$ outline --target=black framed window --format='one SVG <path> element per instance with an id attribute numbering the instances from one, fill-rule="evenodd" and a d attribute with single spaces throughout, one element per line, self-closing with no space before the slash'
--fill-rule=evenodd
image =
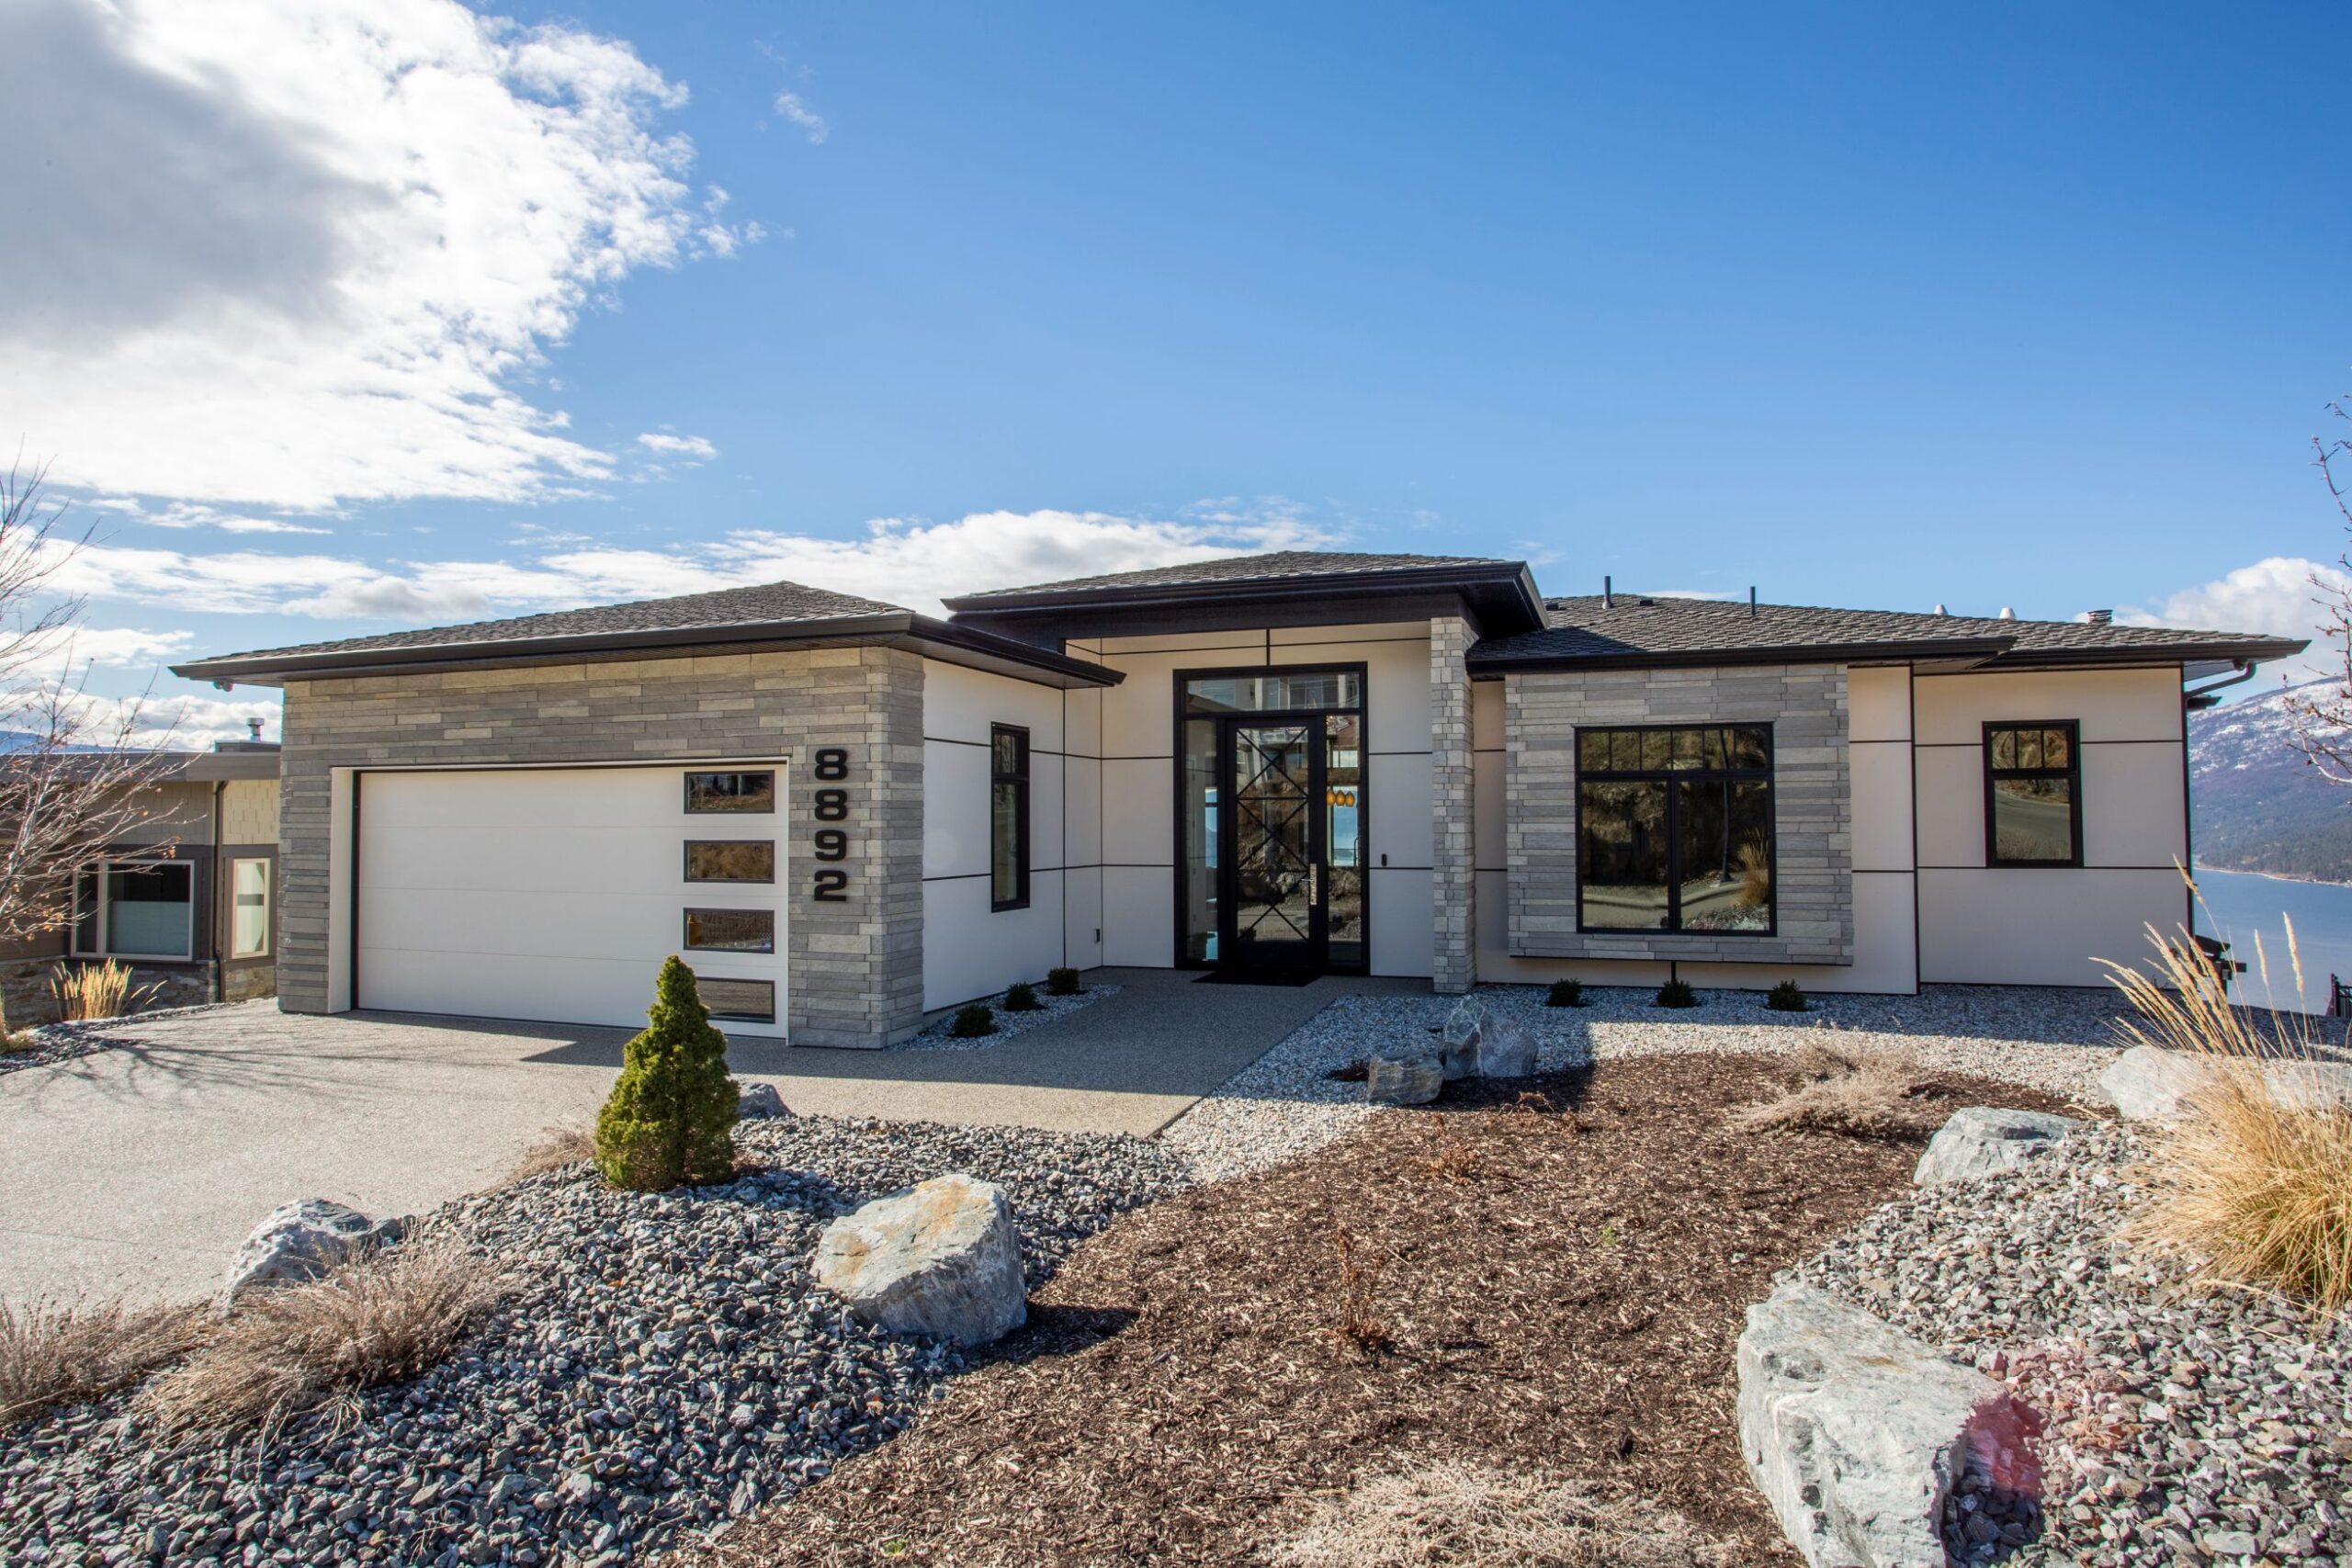
<path id="1" fill-rule="evenodd" d="M 992 910 L 1026 908 L 1030 897 L 1029 733 L 1024 728 L 991 726 L 990 864 Z"/>
<path id="2" fill-rule="evenodd" d="M 773 910 L 689 908 L 684 911 L 684 945 L 687 950 L 770 953 L 775 953 L 775 916 Z"/>
<path id="3" fill-rule="evenodd" d="M 689 840 L 684 843 L 684 879 L 690 883 L 743 883 L 772 884 L 775 879 L 775 846 L 773 840 Z"/>
<path id="4" fill-rule="evenodd" d="M 772 981 L 727 978 L 696 975 L 697 991 L 711 1017 L 717 1020 L 772 1023 L 775 1021 L 775 985 Z"/>
<path id="5" fill-rule="evenodd" d="M 2077 721 L 1992 722 L 1984 725 L 1986 863 L 1997 867 L 2082 865 L 2081 788 Z"/>
<path id="6" fill-rule="evenodd" d="M 689 814 L 773 814 L 775 808 L 775 773 L 771 770 L 753 771 L 689 772 L 684 776 L 684 810 Z"/>
<path id="7" fill-rule="evenodd" d="M 1585 931 L 1635 931 L 1770 934 L 1775 930 L 1771 727 L 1767 724 L 1580 728 L 1577 732 L 1578 925 Z"/>

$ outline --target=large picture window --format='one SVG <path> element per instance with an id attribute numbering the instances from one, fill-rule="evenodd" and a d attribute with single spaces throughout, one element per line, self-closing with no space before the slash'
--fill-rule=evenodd
<path id="1" fill-rule="evenodd" d="M 1986 724 L 1984 743 L 1986 772 L 1986 861 L 1990 866 L 2077 866 L 2081 864 L 2081 800 L 2077 724 L 2070 721 Z"/>
<path id="2" fill-rule="evenodd" d="M 1030 899 L 1029 731 L 1012 726 L 991 726 L 990 865 L 992 910 L 1025 908 Z"/>
<path id="3" fill-rule="evenodd" d="M 75 955 L 181 960 L 192 958 L 193 866 L 184 862 L 106 862 L 81 873 L 76 881 L 73 952 Z"/>
<path id="4" fill-rule="evenodd" d="M 1577 733 L 1579 929 L 1587 931 L 1635 931 L 1769 934 L 1775 929 L 1771 730 L 1768 725 L 1580 728 Z"/>

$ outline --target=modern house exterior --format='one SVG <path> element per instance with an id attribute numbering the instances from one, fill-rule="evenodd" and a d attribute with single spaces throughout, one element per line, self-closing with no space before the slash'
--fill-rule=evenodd
<path id="1" fill-rule="evenodd" d="M 1938 981 L 2080 987 L 2188 915 L 2186 713 L 2299 642 L 2218 632 L 1601 594 L 1546 599 L 1523 562 L 1285 551 L 949 598 L 944 618 L 788 583 L 199 660 L 181 675 L 285 688 L 277 990 L 289 1011 L 382 1009 L 622 1025 L 639 1020 L 660 960 L 681 952 L 728 1029 L 813 1045 L 879 1046 L 914 1032 L 929 1015 L 1066 964 L 1426 976 L 1437 989 L 1558 978 L 1896 993 Z"/>
<path id="2" fill-rule="evenodd" d="M 133 996 L 143 1010 L 271 996 L 275 987 L 277 885 L 278 849 L 278 747 L 257 740 L 221 742 L 212 751 L 156 754 L 150 781 L 137 789 L 137 819 L 76 877 L 72 923 L 49 937 L 0 950 L 0 986 L 11 1026 L 53 1021 L 59 1012 L 52 979 L 62 969 L 115 961 L 130 968 Z"/>

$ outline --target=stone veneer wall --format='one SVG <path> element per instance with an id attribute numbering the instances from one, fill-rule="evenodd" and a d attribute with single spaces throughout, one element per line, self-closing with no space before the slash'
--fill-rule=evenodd
<path id="1" fill-rule="evenodd" d="M 848 749 L 853 807 L 849 901 L 816 903 L 802 875 L 787 897 L 787 1030 L 797 1043 L 877 1047 L 918 1030 L 922 1020 L 922 660 L 901 649 L 850 647 L 288 682 L 285 696 L 277 987 L 285 1010 L 314 1013 L 329 1007 L 330 783 L 334 768 L 571 763 L 788 757 L 786 812 L 778 831 L 799 837 L 811 830 L 809 750 L 825 745 Z"/>
<path id="2" fill-rule="evenodd" d="M 1433 826 L 1432 886 L 1434 909 L 1432 988 L 1442 995 L 1466 992 L 1475 981 L 1476 956 L 1475 897 L 1476 890 L 1470 694 L 1465 657 L 1474 638 L 1467 624 L 1461 616 L 1438 616 L 1430 620 L 1430 705 Z"/>
<path id="3" fill-rule="evenodd" d="M 1510 953 L 1542 958 L 1664 959 L 1851 964 L 1855 957 L 1847 671 L 1832 664 L 1679 670 L 1515 673 L 1506 677 L 1506 826 Z M 1576 729 L 1580 726 L 1758 722 L 1773 723 L 1777 934 L 1768 937 L 1711 932 L 1577 931 Z"/>

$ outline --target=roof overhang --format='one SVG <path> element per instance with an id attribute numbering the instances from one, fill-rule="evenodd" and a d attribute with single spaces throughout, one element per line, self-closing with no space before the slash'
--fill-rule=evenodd
<path id="1" fill-rule="evenodd" d="M 1796 664 L 1909 665 L 1940 673 L 1974 670 L 2008 671 L 2179 667 L 2191 675 L 2211 668 L 2241 668 L 2300 654 L 2307 643 L 2279 638 L 2217 638 L 2209 642 L 2045 649 L 2018 649 L 2010 637 L 1991 637 L 1707 649 L 1635 650 L 1578 654 L 1472 650 L 1467 660 L 1472 675 L 1493 676 L 1515 671 L 1678 669 Z"/>
<path id="2" fill-rule="evenodd" d="M 289 682 L 686 656 L 695 652 L 755 652 L 861 646 L 896 647 L 933 659 L 1059 688 L 1117 685 L 1121 672 L 983 628 L 907 612 L 800 623 L 765 622 L 524 638 L 404 645 L 368 649 L 329 648 L 228 656 L 171 666 L 175 675 L 228 685 L 282 686 Z"/>
<path id="3" fill-rule="evenodd" d="M 1522 562 L 1497 561 L 1370 571 L 1339 572 L 1246 581 L 1026 591 L 959 596 L 944 601 L 958 625 L 1014 625 L 1063 638 L 1190 627 L 1209 630 L 1247 624 L 1347 625 L 1417 616 L 1433 604 L 1460 609 L 1481 636 L 1502 637 L 1543 628 L 1542 600 L 1531 570 Z"/>

